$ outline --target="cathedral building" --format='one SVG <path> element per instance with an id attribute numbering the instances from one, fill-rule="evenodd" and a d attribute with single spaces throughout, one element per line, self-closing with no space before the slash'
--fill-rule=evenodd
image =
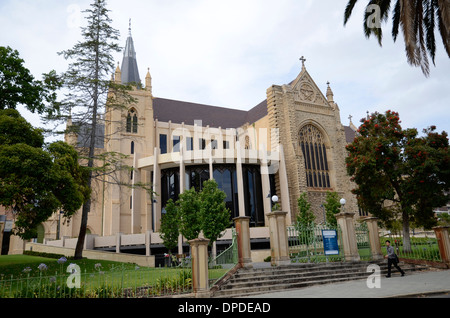
<path id="1" fill-rule="evenodd" d="M 356 198 L 351 192 L 352 185 L 345 166 L 346 153 L 345 146 L 354 139 L 356 127 L 342 125 L 340 110 L 329 84 L 324 95 L 308 71 L 303 57 L 301 71 L 292 82 L 267 88 L 266 99 L 248 111 L 207 105 L 154 96 L 152 90 L 152 78 L 149 70 L 141 82 L 131 31 L 124 50 L 123 63 L 117 67 L 112 79 L 118 83 L 133 83 L 134 88 L 129 94 L 137 101 L 126 108 L 107 108 L 98 145 L 99 151 L 119 153 L 127 156 L 126 164 L 134 169 L 113 176 L 108 176 L 93 185 L 93 202 L 88 221 L 88 233 L 100 236 L 112 236 L 118 233 L 133 234 L 159 231 L 161 216 L 169 199 L 176 200 L 182 192 L 193 187 L 200 191 L 205 180 L 214 179 L 226 194 L 226 205 L 230 212 L 230 219 L 240 216 L 249 216 L 252 239 L 269 239 L 267 214 L 272 210 L 273 197 L 277 196 L 282 211 L 287 212 L 288 224 L 294 223 L 298 212 L 297 201 L 301 193 L 306 192 L 318 224 L 324 220 L 323 205 L 327 191 L 334 191 L 347 201 L 345 211 L 358 213 Z M 80 212 L 68 224 L 60 225 L 58 236 L 77 237 L 81 216 Z M 55 237 L 54 222 L 49 221 L 45 228 L 45 237 Z M 128 187 L 123 184 L 150 184 L 153 192 L 137 187 Z"/>

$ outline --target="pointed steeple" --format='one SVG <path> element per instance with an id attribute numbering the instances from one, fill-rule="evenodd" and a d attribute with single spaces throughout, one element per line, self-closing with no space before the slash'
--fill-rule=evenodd
<path id="1" fill-rule="evenodd" d="M 136 53 L 133 40 L 131 33 L 131 20 L 130 18 L 129 27 L 129 34 L 126 43 L 122 64 L 121 79 L 123 84 L 134 83 L 141 83 L 140 79 L 137 64 Z"/>

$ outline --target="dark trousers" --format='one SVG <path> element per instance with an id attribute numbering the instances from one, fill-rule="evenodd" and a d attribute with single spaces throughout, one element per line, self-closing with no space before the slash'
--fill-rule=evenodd
<path id="1" fill-rule="evenodd" d="M 394 259 L 388 258 L 388 272 L 387 276 L 391 276 L 391 273 L 392 265 L 403 275 L 404 275 L 404 271 L 400 268 L 396 260 L 397 259 Z"/>

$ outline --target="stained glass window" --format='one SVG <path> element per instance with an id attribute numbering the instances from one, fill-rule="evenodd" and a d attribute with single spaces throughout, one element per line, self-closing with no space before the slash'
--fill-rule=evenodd
<path id="1" fill-rule="evenodd" d="M 307 186 L 311 188 L 331 188 L 330 183 L 329 171 L 326 148 L 323 135 L 315 126 L 309 124 L 305 126 L 300 130 L 299 137 L 300 148 L 301 148 L 305 161 Z"/>

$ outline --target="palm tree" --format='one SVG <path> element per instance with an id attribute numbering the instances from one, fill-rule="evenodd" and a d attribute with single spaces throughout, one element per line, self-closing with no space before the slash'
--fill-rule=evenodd
<path id="1" fill-rule="evenodd" d="M 397 0 L 392 11 L 393 15 L 392 20 L 393 24 L 392 35 L 395 43 L 401 27 L 405 43 L 407 60 L 409 64 L 418 67 L 420 66 L 424 75 L 428 77 L 430 72 L 428 54 L 429 54 L 434 65 L 435 61 L 436 46 L 435 29 L 438 28 L 443 41 L 444 47 L 450 58 L 450 0 Z M 378 11 L 380 22 L 387 22 L 393 1 L 389 0 L 370 0 L 366 8 L 364 19 L 364 31 L 367 38 L 372 35 L 376 36 L 381 47 L 382 43 L 382 39 L 383 35 L 381 27 L 373 27 L 373 14 L 375 5 Z M 345 10 L 344 19 L 344 26 L 347 23 L 358 0 L 349 0 Z"/>

